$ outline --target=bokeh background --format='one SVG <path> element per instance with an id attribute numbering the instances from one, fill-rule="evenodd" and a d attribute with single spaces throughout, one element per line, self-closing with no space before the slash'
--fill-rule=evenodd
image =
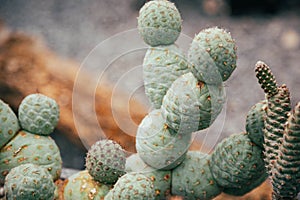
<path id="1" fill-rule="evenodd" d="M 227 98 L 223 112 L 210 129 L 197 134 L 196 138 L 200 141 L 205 140 L 206 147 L 213 148 L 216 143 L 231 134 L 245 131 L 245 120 L 248 110 L 257 102 L 265 97 L 256 80 L 254 70 L 255 63 L 259 60 L 265 61 L 272 69 L 279 84 L 286 83 L 290 90 L 294 106 L 300 99 L 300 2 L 296 0 L 254 0 L 250 1 L 226 0 L 178 0 L 174 2 L 182 14 L 183 26 L 181 40 L 177 42 L 185 51 L 194 36 L 202 29 L 214 26 L 222 27 L 230 31 L 237 44 L 238 50 L 237 68 L 229 80 L 225 82 Z M 139 0 L 50 0 L 46 1 L 30 0 L 0 0 L 0 20 L 13 31 L 24 32 L 45 41 L 49 48 L 61 56 L 82 63 L 92 50 L 100 46 L 104 41 L 108 41 L 118 34 L 125 34 L 135 29 L 137 24 L 138 10 L 146 2 Z M 94 65 L 103 70 L 106 78 L 112 85 L 132 94 L 151 110 L 143 90 L 141 64 L 147 47 L 139 36 L 132 39 L 132 48 L 140 45 L 144 48 L 119 58 L 108 66 L 100 63 L 93 63 L 91 67 L 87 66 L 87 70 L 93 73 Z M 82 156 L 84 156 L 84 152 L 74 150 L 74 154 L 78 154 L 77 162 L 72 161 L 74 168 L 83 168 Z M 105 47 L 106 53 L 113 55 L 117 48 L 122 46 L 123 42 Z M 69 145 L 58 142 L 63 147 Z"/>

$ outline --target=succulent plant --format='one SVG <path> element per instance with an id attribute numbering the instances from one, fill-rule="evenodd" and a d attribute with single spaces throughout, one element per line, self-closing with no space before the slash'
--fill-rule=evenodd
<path id="1" fill-rule="evenodd" d="M 263 148 L 264 140 L 264 133 L 266 114 L 267 104 L 268 103 L 264 100 L 257 103 L 253 106 L 252 106 L 247 115 L 246 122 L 246 131 L 248 135 L 248 136 L 251 140 L 254 143 L 258 146 L 262 148 Z"/>
<path id="2" fill-rule="evenodd" d="M 42 166 L 44 168 L 49 172 L 53 180 L 59 179 L 61 173 L 62 165 L 62 161 L 59 149 L 54 140 L 47 136 L 43 136 L 34 134 L 24 131 L 19 131 L 15 137 L 1 149 L 0 154 L 0 183 L 3 183 L 6 176 L 12 168 L 16 167 L 22 164 L 31 163 Z"/>
<path id="3" fill-rule="evenodd" d="M 200 152 L 194 151 L 189 151 L 186 156 L 184 162 L 176 168 L 172 170 L 172 194 L 181 196 L 185 199 L 193 200 L 200 199 L 206 200 L 214 198 L 222 192 L 222 188 L 219 187 L 216 182 L 212 175 L 210 168 L 210 156 L 206 154 Z"/>
<path id="4" fill-rule="evenodd" d="M 212 124 L 222 109 L 225 97 L 224 89 L 223 86 L 208 86 L 202 82 L 197 81 L 197 80 L 191 72 L 183 75 L 174 81 L 170 88 L 167 92 L 163 100 L 161 110 L 162 110 L 162 114 L 166 121 L 167 126 L 173 129 L 173 130 L 188 134 L 193 132 L 207 128 L 211 124 Z"/>
<path id="5" fill-rule="evenodd" d="M 257 79 L 265 93 L 266 99 L 268 101 L 267 116 L 265 121 L 264 138 L 264 146 L 265 164 L 268 170 L 273 188 L 273 199 L 279 200 L 284 199 L 297 199 L 297 195 L 300 191 L 300 155 L 299 157 L 300 149 L 300 119 L 299 121 L 300 113 L 300 103 L 298 102 L 293 111 L 291 111 L 290 100 L 290 95 L 286 85 L 278 86 L 269 66 L 261 61 L 257 62 L 255 70 Z"/>
<path id="6" fill-rule="evenodd" d="M 237 190 L 241 190 L 249 192 L 252 189 L 254 189 L 253 184 L 255 184 L 255 188 L 259 183 L 254 183 L 257 179 L 261 179 L 261 183 L 267 179 L 267 173 L 265 169 L 265 164 L 263 158 L 263 154 L 262 149 L 255 145 L 248 137 L 244 132 L 239 134 L 233 134 L 219 143 L 216 147 L 211 156 L 211 169 L 213 176 L 220 187 L 224 188 L 224 192 L 226 192 L 226 189 Z"/>
<path id="7" fill-rule="evenodd" d="M 148 2 L 140 9 L 138 19 L 138 29 L 140 34 L 145 42 L 151 46 L 166 45 L 172 44 L 176 41 L 180 34 L 181 30 L 181 24 L 182 20 L 179 12 L 174 4 L 166 0 L 155 0 Z"/>
<path id="8" fill-rule="evenodd" d="M 190 145 L 191 138 L 191 134 L 183 134 L 179 132 L 175 132 L 166 125 L 160 109 L 157 109 L 152 111 L 143 119 L 138 128 L 136 138 L 136 148 L 139 155 L 144 162 L 150 166 L 156 169 L 163 169 L 168 170 L 174 168 L 180 164 L 184 159 L 186 153 Z"/>
<path id="9" fill-rule="evenodd" d="M 226 81 L 230 76 L 236 67 L 236 61 L 237 59 L 235 42 L 232 38 L 229 32 L 221 28 L 215 27 L 211 28 L 204 29 L 197 34 L 194 38 L 192 42 L 191 46 L 188 52 L 188 61 L 191 69 L 196 78 L 200 81 L 202 81 L 208 84 L 220 84 L 222 81 Z"/>
<path id="10" fill-rule="evenodd" d="M 55 100 L 51 98 L 41 94 L 32 94 L 25 97 L 22 101 L 19 107 L 18 111 L 18 115 L 21 127 L 25 130 L 32 133 L 42 135 L 48 135 L 53 132 L 58 122 L 59 118 L 59 107 Z"/>
<path id="11" fill-rule="evenodd" d="M 110 185 L 106 185 L 93 180 L 92 176 L 89 174 L 87 170 L 83 170 L 76 173 L 69 177 L 65 186 L 64 187 L 64 200 L 76 200 L 74 199 L 82 200 L 101 199 L 105 198 L 104 197 L 109 191 L 111 187 Z"/>
<path id="12" fill-rule="evenodd" d="M 144 199 L 151 200 L 155 200 L 155 192 L 153 184 L 151 180 L 141 173 L 139 173 L 131 172 L 126 174 L 119 178 L 114 187 L 108 194 L 105 198 L 105 200 L 139 200 Z"/>
<path id="13" fill-rule="evenodd" d="M 51 176 L 46 169 L 38 165 L 30 164 L 32 163 L 26 163 L 28 164 L 23 164 L 16 167 L 11 170 L 6 177 L 5 182 L 5 192 L 7 200 L 40 200 L 45 199 L 50 200 L 54 199 L 55 184 L 54 183 Z"/>
<path id="14" fill-rule="evenodd" d="M 86 168 L 95 181 L 106 184 L 113 184 L 126 172 L 124 172 L 126 160 L 126 155 L 124 150 L 117 142 L 110 140 L 104 139 L 106 140 L 100 140 L 93 144 L 89 150 L 86 157 Z"/>
<path id="15" fill-rule="evenodd" d="M 12 139 L 19 130 L 20 128 L 17 116 L 15 114 L 8 104 L 7 104 L 1 100 L 0 101 L 0 148 L 1 148 L 11 139 Z"/>
<path id="16" fill-rule="evenodd" d="M 173 44 L 172 45 L 152 47 L 148 49 L 145 55 L 143 63 L 143 77 L 145 89 L 145 92 L 152 105 L 155 109 L 159 109 L 161 106 L 163 98 L 167 91 L 175 80 L 180 76 L 188 72 L 188 64 L 185 55 L 181 49 L 177 45 Z"/>
<path id="17" fill-rule="evenodd" d="M 155 198 L 156 200 L 160 200 L 167 199 L 171 192 L 171 179 L 172 181 L 171 175 L 171 171 L 169 170 L 158 170 L 151 167 L 144 163 L 144 162 L 139 156 L 137 153 L 130 155 L 126 160 L 126 164 L 125 169 L 127 173 L 133 172 L 140 173 L 141 173 L 147 177 L 152 181 L 155 192 Z"/>

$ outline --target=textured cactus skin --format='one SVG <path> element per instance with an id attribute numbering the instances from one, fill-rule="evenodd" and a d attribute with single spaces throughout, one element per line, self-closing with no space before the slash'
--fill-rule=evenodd
<path id="1" fill-rule="evenodd" d="M 268 103 L 264 100 L 257 103 L 253 106 L 252 106 L 247 115 L 246 122 L 246 131 L 248 135 L 248 136 L 251 140 L 254 143 L 258 146 L 262 148 L 263 148 L 264 140 L 264 132 L 266 115 L 267 104 Z"/>
<path id="2" fill-rule="evenodd" d="M 211 156 L 211 169 L 213 176 L 219 185 L 225 189 L 240 189 L 247 190 L 248 187 L 253 188 L 251 185 L 254 180 L 258 179 L 262 176 L 265 176 L 265 179 L 262 179 L 262 183 L 267 177 L 267 174 L 265 168 L 262 150 L 257 146 L 249 139 L 245 133 L 241 133 L 239 134 L 234 134 L 227 138 L 217 145 L 214 151 Z"/>
<path id="3" fill-rule="evenodd" d="M 200 152 L 192 151 L 188 151 L 186 158 L 183 163 L 176 168 L 172 170 L 172 194 L 177 195 L 183 196 L 184 199 L 191 200 L 201 199 L 202 200 L 211 199 L 215 197 L 221 193 L 222 189 L 218 186 L 211 173 L 210 168 L 210 156 L 206 154 Z"/>
<path id="4" fill-rule="evenodd" d="M 0 148 L 2 148 L 10 139 L 14 137 L 14 135 L 18 132 L 20 128 L 17 116 L 15 114 L 9 106 L 9 105 L 4 102 L 1 99 L 0 101 Z"/>
<path id="5" fill-rule="evenodd" d="M 59 107 L 56 101 L 44 95 L 40 94 L 32 94 L 25 97 L 19 106 L 18 115 L 21 127 L 23 129 L 35 134 L 44 135 L 48 135 L 52 133 L 58 122 L 59 118 Z"/>
<path id="6" fill-rule="evenodd" d="M 287 123 L 285 125 L 282 144 L 279 149 L 279 153 L 278 158 L 274 166 L 274 171 L 272 177 L 271 176 L 273 186 L 274 194 L 274 199 L 296 199 L 298 192 L 300 192 L 300 131 L 299 127 L 300 123 L 300 103 L 299 101 L 290 115 L 289 115 Z"/>
<path id="7" fill-rule="evenodd" d="M 5 179 L 5 191 L 7 200 L 46 200 L 50 200 L 54 199 L 55 186 L 51 176 L 45 169 L 37 165 L 32 164 L 28 163 L 26 164 L 20 165 L 12 169 Z"/>
<path id="8" fill-rule="evenodd" d="M 173 44 L 177 39 L 180 34 L 181 30 L 181 24 L 182 20 L 179 12 L 174 4 L 166 0 L 156 0 L 154 1 L 150 1 L 145 4 L 139 11 L 138 24 L 138 30 L 144 41 L 146 43 L 151 46 L 166 45 Z"/>
<path id="9" fill-rule="evenodd" d="M 119 179 L 114 186 L 114 188 L 109 192 L 108 197 L 105 197 L 105 200 L 139 200 L 144 199 L 151 200 L 155 200 L 155 194 L 154 187 L 151 180 L 144 175 L 140 173 L 136 173 L 132 172 L 126 174 L 119 178 Z"/>
<path id="10" fill-rule="evenodd" d="M 177 45 L 173 44 L 172 45 L 164 46 L 152 47 L 148 49 L 145 55 L 143 63 L 143 77 L 145 89 L 145 92 L 150 101 L 152 105 L 155 109 L 159 109 L 161 106 L 163 98 L 167 91 L 170 87 L 173 82 L 180 76 L 188 72 L 188 65 L 184 54 L 180 48 Z"/>
<path id="11" fill-rule="evenodd" d="M 127 158 L 126 163 L 125 169 L 127 173 L 134 172 L 142 173 L 144 175 L 149 178 L 152 182 L 154 187 L 155 193 L 155 198 L 156 200 L 160 200 L 167 199 L 167 196 L 169 196 L 171 191 L 171 171 L 169 170 L 157 170 L 151 167 L 144 163 L 142 159 L 140 158 L 138 154 L 133 154 Z"/>
<path id="12" fill-rule="evenodd" d="M 179 132 L 176 133 L 165 125 L 165 121 L 161 113 L 161 109 L 156 109 L 151 112 L 143 119 L 138 128 L 136 138 L 136 148 L 139 155 L 144 162 L 150 166 L 156 169 L 164 169 L 166 170 L 174 168 L 180 164 L 184 159 L 186 153 L 190 145 L 191 139 L 191 134 L 183 134 Z"/>
<path id="13" fill-rule="evenodd" d="M 279 152 L 279 148 L 281 144 L 284 130 L 284 125 L 287 120 L 288 114 L 291 110 L 290 101 L 290 94 L 288 88 L 284 85 L 278 87 L 275 78 L 270 69 L 268 65 L 261 61 L 257 62 L 255 70 L 257 79 L 265 93 L 268 102 L 268 106 L 266 111 L 267 115 L 265 122 L 264 136 L 265 162 L 266 162 L 268 171 L 270 176 L 272 176 L 274 163 L 275 163 L 278 157 Z"/>
<path id="14" fill-rule="evenodd" d="M 77 173 L 68 178 L 68 182 L 66 184 L 64 188 L 64 200 L 73 200 L 77 199 L 80 200 L 103 199 L 104 197 L 109 191 L 111 187 L 110 185 L 101 184 L 101 183 L 94 181 L 90 174 L 89 174 L 87 170 L 82 170 L 84 171 L 80 171 Z"/>
<path id="15" fill-rule="evenodd" d="M 208 84 L 219 84 L 223 81 L 227 80 L 235 69 L 236 67 L 236 61 L 237 59 L 235 42 L 232 38 L 229 32 L 217 27 L 212 28 L 208 28 L 201 31 L 195 36 L 193 40 L 190 48 L 188 52 L 188 60 L 192 71 L 198 80 L 202 81 Z"/>
<path id="16" fill-rule="evenodd" d="M 42 166 L 44 168 L 49 172 L 54 180 L 58 179 L 61 173 L 62 165 L 62 161 L 59 149 L 54 140 L 47 136 L 36 135 L 25 131 L 20 131 L 14 138 L 1 149 L 0 156 L 0 183 L 3 183 L 5 177 L 11 169 L 22 164 L 31 163 Z"/>
<path id="17" fill-rule="evenodd" d="M 207 87 L 207 85 L 201 82 L 198 82 L 192 73 L 187 73 L 180 77 L 175 81 L 173 83 L 170 88 L 167 92 L 163 100 L 162 106 L 161 108 L 163 116 L 166 120 L 166 124 L 171 128 L 176 131 L 180 131 L 188 134 L 195 131 L 204 129 L 208 127 L 216 118 L 221 111 L 224 101 L 224 88 L 222 87 L 213 86 Z"/>
<path id="18" fill-rule="evenodd" d="M 108 184 L 112 184 L 116 182 L 118 178 L 124 174 L 126 159 L 125 151 L 123 149 L 119 144 L 111 140 L 100 140 L 96 142 L 96 143 L 92 145 L 87 154 L 86 159 L 86 167 L 91 176 L 97 181 L 101 183 Z"/>

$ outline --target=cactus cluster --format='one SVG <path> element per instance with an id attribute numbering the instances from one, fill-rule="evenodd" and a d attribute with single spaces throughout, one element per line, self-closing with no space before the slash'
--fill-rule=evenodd
<path id="1" fill-rule="evenodd" d="M 25 97 L 18 108 L 18 117 L 7 104 L 0 100 L 0 114 L 1 118 L 0 131 L 0 142 L 1 146 L 0 155 L 0 184 L 5 186 L 6 199 L 14 199 L 54 199 L 54 181 L 60 178 L 62 167 L 62 160 L 59 149 L 54 140 L 49 136 L 57 124 L 59 117 L 59 107 L 55 100 L 41 94 L 32 94 Z"/>
<path id="2" fill-rule="evenodd" d="M 255 70 L 258 81 L 265 94 L 266 107 L 261 115 L 266 116 L 257 120 L 262 121 L 264 123 L 259 122 L 260 126 L 259 134 L 263 137 L 264 157 L 265 164 L 273 187 L 273 199 L 296 199 L 297 195 L 300 191 L 300 128 L 300 102 L 291 110 L 290 94 L 288 89 L 285 84 L 278 86 L 275 78 L 271 71 L 270 67 L 262 61 L 257 62 Z"/>

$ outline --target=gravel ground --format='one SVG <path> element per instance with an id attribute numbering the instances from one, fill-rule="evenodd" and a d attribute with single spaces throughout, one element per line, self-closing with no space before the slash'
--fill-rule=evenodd
<path id="1" fill-rule="evenodd" d="M 146 47 L 135 30 L 138 11 L 133 0 L 90 0 L 86 1 L 74 0 L 61 1 L 57 0 L 45 1 L 29 0 L 25 1 L 19 0 L 0 0 L 0 18 L 12 29 L 29 33 L 44 39 L 50 48 L 62 56 L 73 59 L 81 63 L 87 63 L 82 66 L 93 72 L 94 67 L 100 67 L 105 75 L 117 88 L 127 91 L 143 101 L 149 106 L 143 92 L 141 66 Z M 265 15 L 261 13 L 255 13 L 238 16 L 231 16 L 225 13 L 221 12 L 213 16 L 206 13 L 198 4 L 188 3 L 184 1 L 178 1 L 177 5 L 182 14 L 183 22 L 183 29 L 180 40 L 176 43 L 186 51 L 194 35 L 204 28 L 215 26 L 223 27 L 230 31 L 237 44 L 238 50 L 238 67 L 226 84 L 227 100 L 226 106 L 221 115 L 213 125 L 206 133 L 197 135 L 201 140 L 205 140 L 207 146 L 212 147 L 219 141 L 230 134 L 237 133 L 245 130 L 245 118 L 249 108 L 264 97 L 263 93 L 256 81 L 254 70 L 254 64 L 261 59 L 271 66 L 279 84 L 286 83 L 291 92 L 293 105 L 300 100 L 300 80 L 297 76 L 300 76 L 300 19 L 298 9 L 283 9 L 273 15 Z M 93 60 L 93 56 L 100 56 L 104 63 Z"/>

